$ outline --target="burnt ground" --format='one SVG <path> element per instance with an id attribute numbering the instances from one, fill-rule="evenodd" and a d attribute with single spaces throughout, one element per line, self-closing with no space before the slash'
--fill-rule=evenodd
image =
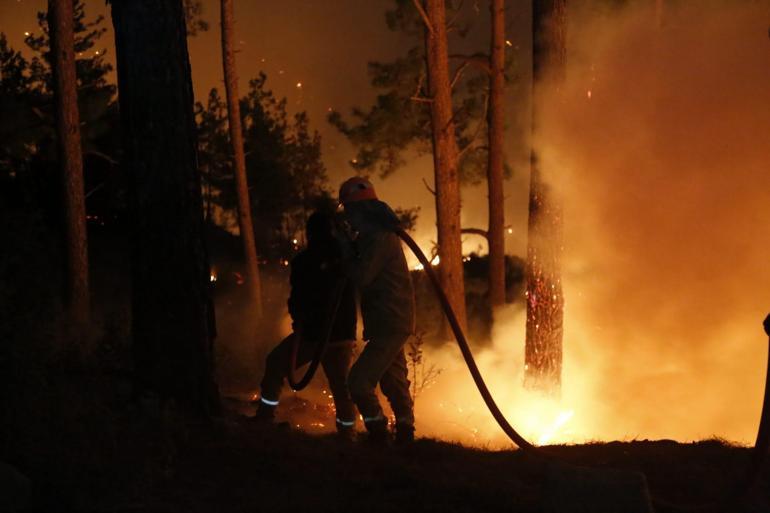
<path id="1" fill-rule="evenodd" d="M 548 465 L 518 450 L 486 451 L 422 438 L 411 447 L 372 447 L 362 441 L 344 442 L 331 435 L 313 435 L 285 428 L 262 427 L 240 420 L 235 412 L 206 425 L 192 425 L 170 415 L 153 416 L 151 407 L 143 412 L 124 410 L 113 432 L 91 432 L 90 449 L 76 440 L 69 453 L 63 448 L 49 456 L 40 454 L 39 467 L 30 469 L 35 487 L 30 511 L 197 512 L 361 511 L 372 512 L 439 511 L 443 512 L 542 511 L 550 489 L 547 482 Z M 641 471 L 645 474 L 651 495 L 660 502 L 656 511 L 675 511 L 666 504 L 698 504 L 718 500 L 727 494 L 746 468 L 750 449 L 732 446 L 717 439 L 688 444 L 665 441 L 635 441 L 547 447 L 547 451 L 561 460 L 581 466 Z M 746 504 L 730 504 L 725 511 L 770 511 L 770 470 L 766 466 L 760 484 Z"/>
<path id="2" fill-rule="evenodd" d="M 144 501 L 117 511 L 425 511 L 458 512 L 507 511 L 541 511 L 547 489 L 543 482 L 544 464 L 516 451 L 480 451 L 431 440 L 420 440 L 409 448 L 375 448 L 362 444 L 341 443 L 332 436 L 316 437 L 246 427 L 230 436 L 209 438 L 180 456 L 175 477 L 156 487 Z M 652 495 L 670 503 L 701 503 L 719 499 L 728 492 L 733 479 L 745 466 L 747 451 L 713 441 L 691 444 L 640 441 L 636 442 L 548 448 L 554 453 L 568 461 L 583 465 L 641 470 L 646 474 Z M 770 503 L 755 496 L 750 511 L 769 511 Z M 766 473 L 763 483 L 764 498 L 770 497 Z"/>

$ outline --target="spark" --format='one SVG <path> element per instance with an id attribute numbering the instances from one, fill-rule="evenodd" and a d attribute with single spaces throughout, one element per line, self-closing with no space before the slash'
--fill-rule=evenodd
<path id="1" fill-rule="evenodd" d="M 507 231 L 508 234 L 512 234 L 513 233 L 513 229 L 512 228 L 508 228 Z"/>
<path id="2" fill-rule="evenodd" d="M 592 98 L 592 90 L 588 90 L 587 93 L 587 98 L 590 99 Z"/>
<path id="3" fill-rule="evenodd" d="M 302 82 L 297 82 L 296 87 L 301 89 L 303 85 Z"/>
<path id="4" fill-rule="evenodd" d="M 28 37 L 32 34 L 28 31 L 25 31 L 24 34 L 24 35 Z"/>
<path id="5" fill-rule="evenodd" d="M 506 40 L 505 43 L 508 47 L 512 47 L 513 46 L 511 41 L 510 40 Z"/>

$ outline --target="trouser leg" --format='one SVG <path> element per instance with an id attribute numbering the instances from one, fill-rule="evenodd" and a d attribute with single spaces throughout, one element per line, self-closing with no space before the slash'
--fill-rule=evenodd
<path id="1" fill-rule="evenodd" d="M 265 371 L 260 387 L 261 391 L 261 403 L 271 406 L 277 406 L 287 373 L 294 339 L 296 335 L 292 333 L 277 345 L 268 355 L 266 360 Z M 312 359 L 313 349 L 313 344 L 306 341 L 301 341 L 297 356 L 297 366 L 307 363 Z"/>
<path id="2" fill-rule="evenodd" d="M 335 405 L 337 428 L 351 428 L 355 423 L 355 407 L 349 392 L 346 382 L 352 358 L 353 341 L 347 342 L 337 342 L 329 347 L 322 361 L 322 365 L 328 381 Z"/>
<path id="3" fill-rule="evenodd" d="M 375 392 L 376 385 L 386 373 L 400 353 L 402 354 L 403 346 L 408 337 L 404 336 L 375 337 L 365 346 L 357 361 L 353 364 L 348 377 L 348 387 L 352 398 L 362 415 L 367 426 L 371 423 L 384 419 L 382 409 Z M 399 404 L 405 404 L 402 400 Z"/>
<path id="4" fill-rule="evenodd" d="M 383 393 L 388 400 L 395 415 L 397 425 L 408 426 L 414 426 L 414 421 L 413 402 L 410 391 L 410 383 L 408 377 L 408 369 L 402 343 L 401 348 L 392 362 L 385 372 L 380 380 L 380 386 Z"/>

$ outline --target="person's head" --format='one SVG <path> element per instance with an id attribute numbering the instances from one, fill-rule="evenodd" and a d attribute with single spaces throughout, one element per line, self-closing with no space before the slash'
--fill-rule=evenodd
<path id="1" fill-rule="evenodd" d="M 340 204 L 344 207 L 345 217 L 355 230 L 362 233 L 390 229 L 399 225 L 399 219 L 388 205 L 377 198 L 373 185 L 366 179 L 359 177 L 354 177 L 347 180 L 341 185 L 339 196 Z"/>
<path id="2" fill-rule="evenodd" d="M 377 196 L 373 186 L 369 180 L 361 177 L 355 176 L 342 183 L 339 192 L 339 203 L 344 206 L 357 202 L 369 200 L 378 200 Z"/>
<path id="3" fill-rule="evenodd" d="M 334 239 L 334 223 L 333 216 L 329 213 L 321 211 L 315 211 L 308 219 L 306 225 L 306 235 L 309 246 L 313 246 L 326 243 Z"/>

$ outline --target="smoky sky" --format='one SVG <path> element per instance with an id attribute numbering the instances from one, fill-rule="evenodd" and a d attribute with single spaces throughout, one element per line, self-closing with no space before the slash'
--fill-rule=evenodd
<path id="1" fill-rule="evenodd" d="M 422 43 L 418 39 L 387 29 L 384 13 L 395 4 L 392 0 L 287 0 L 264 2 L 242 0 L 235 3 L 235 33 L 240 94 L 246 94 L 249 79 L 264 71 L 268 77 L 267 86 L 279 96 L 288 98 L 290 112 L 308 110 L 312 127 L 321 133 L 323 140 L 323 160 L 327 168 L 332 190 L 353 171 L 348 162 L 355 156 L 354 148 L 325 120 L 330 108 L 347 115 L 353 106 L 369 107 L 377 93 L 370 85 L 367 67 L 369 61 L 388 61 L 405 54 L 408 49 Z M 522 151 L 529 102 L 528 73 L 529 65 L 529 2 L 509 2 L 507 14 L 507 37 L 512 43 L 506 48 L 516 63 L 508 89 L 506 150 L 513 175 L 507 184 L 507 218 L 515 233 L 508 236 L 508 251 L 522 254 L 524 245 L 528 172 Z M 432 158 L 407 155 L 407 165 L 386 180 L 375 180 L 381 198 L 399 207 L 421 207 L 417 238 L 426 249 L 435 237 L 434 199 L 422 182 L 432 183 Z M 221 59 L 218 0 L 203 0 L 203 16 L 211 29 L 188 39 L 196 100 L 204 102 L 211 87 L 223 88 Z M 46 0 L 0 0 L 0 31 L 6 33 L 13 48 L 23 49 L 24 31 L 37 32 L 36 13 L 46 9 Z M 489 13 L 487 1 L 464 2 L 462 19 L 471 29 L 464 38 L 450 33 L 450 53 L 470 53 L 488 50 Z M 464 225 L 476 227 L 486 227 L 486 187 L 467 187 L 464 192 Z M 103 0 L 84 0 L 89 20 L 103 14 L 108 31 L 98 44 L 107 51 L 107 61 L 114 63 L 114 45 L 109 8 Z M 471 236 L 466 241 L 465 250 L 487 250 L 483 241 Z"/>

